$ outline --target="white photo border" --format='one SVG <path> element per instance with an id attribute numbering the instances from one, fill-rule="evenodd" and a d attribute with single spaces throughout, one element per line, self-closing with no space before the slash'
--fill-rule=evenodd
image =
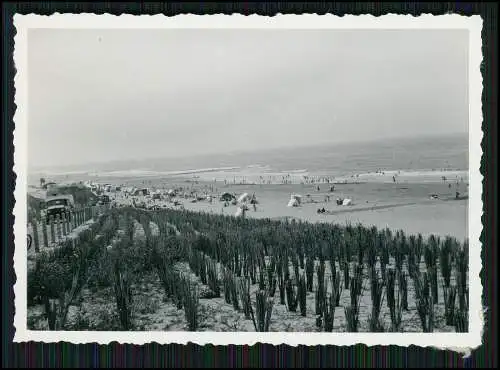
<path id="1" fill-rule="evenodd" d="M 298 345 L 325 345 L 348 346 L 362 343 L 368 346 L 385 345 L 432 347 L 451 350 L 467 354 L 482 344 L 484 322 L 482 300 L 483 287 L 479 278 L 482 267 L 480 238 L 483 227 L 481 219 L 483 213 L 481 161 L 482 155 L 482 78 L 480 67 L 483 59 L 481 33 L 484 20 L 478 15 L 468 17 L 454 14 L 436 16 L 428 14 L 418 16 L 390 14 L 378 17 L 370 15 L 346 15 L 342 17 L 330 14 L 322 15 L 313 14 L 264 16 L 254 15 L 180 15 L 169 17 L 161 14 L 136 16 L 125 14 L 118 16 L 108 14 L 98 15 L 89 13 L 75 14 L 55 13 L 49 16 L 30 14 L 26 15 L 14 14 L 14 24 L 16 31 L 14 52 L 15 76 L 15 103 L 17 107 L 14 117 L 14 171 L 16 175 L 14 217 L 14 238 L 15 242 L 14 267 L 17 281 L 14 285 L 15 301 L 14 323 L 15 329 L 14 343 L 31 341 L 49 343 L 59 342 L 108 344 L 114 342 L 133 344 L 159 343 L 233 345 L 252 345 L 256 343 Z M 35 331 L 27 329 L 27 250 L 26 246 L 27 220 L 27 114 L 28 110 L 27 61 L 27 36 L 29 28 L 120 29 L 215 28 L 326 29 L 467 29 L 469 33 L 469 202 L 468 210 L 469 240 L 469 281 L 470 300 L 469 333 L 333 333 L 271 332 L 267 333 L 247 332 L 169 332 Z"/>

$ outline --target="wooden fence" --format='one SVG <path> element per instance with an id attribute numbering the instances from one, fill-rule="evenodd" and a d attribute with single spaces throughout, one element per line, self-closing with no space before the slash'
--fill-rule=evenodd
<path id="1" fill-rule="evenodd" d="M 28 221 L 28 234 L 31 238 L 31 248 L 36 252 L 46 248 L 51 248 L 55 246 L 63 240 L 77 228 L 91 220 L 95 220 L 97 216 L 109 209 L 109 205 L 99 205 L 75 208 L 68 216 L 58 217 L 32 217 Z"/>

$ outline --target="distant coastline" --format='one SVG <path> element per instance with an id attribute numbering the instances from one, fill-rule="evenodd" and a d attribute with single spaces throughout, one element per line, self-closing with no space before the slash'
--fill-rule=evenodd
<path id="1" fill-rule="evenodd" d="M 343 178 L 355 176 L 372 177 L 372 173 L 392 173 L 403 172 L 409 176 L 420 176 L 430 173 L 434 176 L 441 172 L 448 174 L 455 172 L 466 173 L 468 169 L 468 144 L 467 135 L 454 134 L 446 136 L 425 137 L 379 140 L 352 143 L 322 144 L 293 148 L 272 149 L 252 152 L 246 151 L 229 154 L 209 154 L 203 157 L 197 156 L 178 158 L 142 159 L 138 158 L 130 161 L 115 161 L 85 166 L 67 166 L 45 170 L 29 171 L 29 182 L 32 183 L 42 177 L 75 179 L 80 177 L 85 179 L 106 178 L 143 178 L 199 176 L 205 179 L 239 177 L 243 178 L 291 176 L 325 176 Z"/>

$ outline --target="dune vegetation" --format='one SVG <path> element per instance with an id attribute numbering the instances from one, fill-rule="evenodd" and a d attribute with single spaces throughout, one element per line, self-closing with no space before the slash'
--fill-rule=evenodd
<path id="1" fill-rule="evenodd" d="M 369 228 L 359 225 L 343 225 L 245 218 L 169 209 L 151 211 L 124 207 L 111 209 L 96 218 L 91 226 L 80 233 L 76 239 L 68 239 L 52 250 L 37 253 L 35 262 L 28 273 L 28 327 L 34 330 L 147 330 L 244 331 L 403 332 L 468 331 L 468 242 L 450 237 L 407 235 L 401 230 Z"/>

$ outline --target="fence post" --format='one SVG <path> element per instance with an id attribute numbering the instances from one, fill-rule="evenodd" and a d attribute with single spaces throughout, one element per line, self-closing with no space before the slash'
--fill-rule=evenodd
<path id="1" fill-rule="evenodd" d="M 47 224 L 47 216 L 46 216 L 41 219 L 41 223 L 43 242 L 43 247 L 46 248 L 49 246 L 48 240 L 47 229 L 48 225 Z"/>
<path id="2" fill-rule="evenodd" d="M 64 213 L 61 218 L 61 223 L 62 235 L 65 236 L 67 235 L 67 231 L 66 226 L 67 222 L 66 221 L 66 216 Z"/>
<path id="3" fill-rule="evenodd" d="M 37 253 L 40 251 L 39 242 L 38 225 L 38 221 L 34 216 L 31 220 L 32 227 L 33 233 L 33 241 L 36 254 Z"/>
<path id="4" fill-rule="evenodd" d="M 55 220 L 56 226 L 55 224 L 56 231 L 56 235 L 57 241 L 59 241 L 61 237 L 61 230 L 60 226 L 61 222 L 60 223 L 61 218 L 59 214 L 57 214 Z"/>
<path id="5" fill-rule="evenodd" d="M 51 243 L 54 244 L 55 244 L 55 234 L 54 221 L 54 217 L 51 215 L 49 218 L 50 227 L 51 233 Z"/>

